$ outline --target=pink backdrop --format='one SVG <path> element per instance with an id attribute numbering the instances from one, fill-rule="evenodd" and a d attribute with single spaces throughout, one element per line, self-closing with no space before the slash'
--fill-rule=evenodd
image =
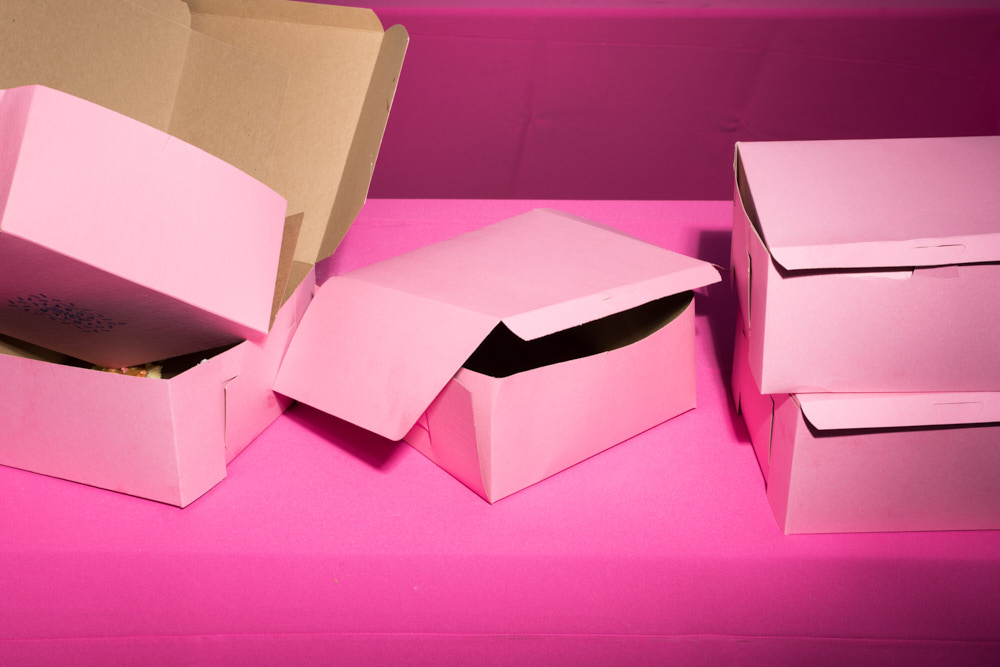
<path id="1" fill-rule="evenodd" d="M 407 445 L 390 442 L 301 405 L 291 408 L 228 467 L 228 478 L 185 510 L 0 466 L 0 664 L 143 664 L 558 665 L 893 664 L 908 665 L 1000 664 L 1000 531 L 935 533 L 783 536 L 771 512 L 754 452 L 727 390 L 737 302 L 725 282 L 696 292 L 697 408 L 491 506 Z M 717 263 L 727 264 L 732 212 L 729 202 L 372 200 L 326 270 L 341 272 L 544 205 L 605 222 L 648 241 Z"/>
<path id="2" fill-rule="evenodd" d="M 410 31 L 411 41 L 372 186 L 373 197 L 684 199 L 724 199 L 730 197 L 733 142 L 740 140 L 974 135 L 1000 133 L 1000 4 L 994 0 L 633 0 L 453 1 L 375 0 L 374 7 L 385 25 L 401 23 Z"/>

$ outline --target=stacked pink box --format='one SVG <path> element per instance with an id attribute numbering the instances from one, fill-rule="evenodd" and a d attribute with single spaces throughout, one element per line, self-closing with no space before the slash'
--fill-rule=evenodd
<path id="1" fill-rule="evenodd" d="M 740 143 L 736 149 L 732 266 L 740 305 L 732 383 L 734 400 L 748 427 L 775 517 L 785 533 L 990 529 L 1000 527 L 1000 346 L 995 335 L 1000 295 L 1000 137 Z"/>

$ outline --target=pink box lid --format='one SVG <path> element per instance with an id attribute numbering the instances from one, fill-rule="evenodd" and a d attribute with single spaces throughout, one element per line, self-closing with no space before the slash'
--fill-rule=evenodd
<path id="1" fill-rule="evenodd" d="M 113 335 L 98 337 L 38 318 L 25 325 L 23 317 L 9 334 L 102 365 L 136 365 L 267 332 L 285 217 L 286 201 L 273 190 L 219 158 L 155 128 L 85 100 L 42 86 L 28 86 L 0 91 L 0 231 L 10 255 L 0 269 L 8 288 L 17 283 L 20 297 L 38 297 L 31 289 L 44 283 L 43 297 L 52 300 L 64 295 L 49 292 L 50 287 L 75 293 L 74 302 L 90 297 L 99 302 L 115 301 L 116 316 L 129 315 L 129 326 L 116 328 Z M 170 337 L 159 336 L 158 318 L 169 312 Z"/>
<path id="2" fill-rule="evenodd" d="M 901 428 L 915 426 L 938 426 L 1000 422 L 1000 392 L 929 392 L 925 393 L 804 393 L 793 395 L 809 423 L 820 430 L 883 428 Z"/>
<path id="3" fill-rule="evenodd" d="M 490 332 L 501 322 L 522 339 L 529 340 L 629 309 L 659 298 L 720 281 L 720 275 L 711 264 L 662 249 L 600 224 L 555 211 L 537 210 L 330 279 L 321 287 L 303 319 L 276 379 L 275 390 L 393 440 L 402 439 L 435 397 Z"/>
<path id="4" fill-rule="evenodd" d="M 737 152 L 749 185 L 765 242 L 774 260 L 788 270 L 924 266 L 1000 261 L 1000 136 L 974 137 L 737 143 Z"/>

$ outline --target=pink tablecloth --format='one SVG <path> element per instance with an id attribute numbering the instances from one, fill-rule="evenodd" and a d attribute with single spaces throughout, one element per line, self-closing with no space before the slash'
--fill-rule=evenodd
<path id="1" fill-rule="evenodd" d="M 672 199 L 724 199 L 730 196 L 733 143 L 738 140 L 816 139 L 1000 134 L 1000 3 L 992 0 L 512 0 L 323 0 L 374 7 L 384 24 L 404 24 L 412 37 L 372 185 L 372 197 L 398 197 Z"/>
<path id="2" fill-rule="evenodd" d="M 230 465 L 228 479 L 184 510 L 8 468 L 0 468 L 0 664 L 469 664 L 726 664 L 843 664 L 849 660 L 914 664 L 991 663 L 1000 659 L 1000 532 L 781 536 L 765 500 L 763 482 L 744 428 L 732 409 L 726 388 L 735 302 L 724 284 L 697 294 L 699 408 L 491 506 L 406 445 L 388 442 L 300 405 L 291 409 Z M 521 212 L 539 201 L 370 201 L 328 270 L 345 270 Z M 597 219 L 669 248 L 727 265 L 731 208 L 728 202 L 565 202 L 540 203 Z"/>

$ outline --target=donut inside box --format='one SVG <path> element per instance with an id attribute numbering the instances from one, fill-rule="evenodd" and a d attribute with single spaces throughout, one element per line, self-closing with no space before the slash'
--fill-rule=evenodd
<path id="1" fill-rule="evenodd" d="M 555 211 L 537 210 L 326 280 L 307 310 L 275 381 L 276 391 L 393 440 L 404 439 L 490 503 L 496 501 L 695 407 L 694 289 L 720 280 L 715 266 L 646 243 L 599 224 Z"/>
<path id="2" fill-rule="evenodd" d="M 271 390 L 278 363 L 314 290 L 315 262 L 333 253 L 364 201 L 409 37 L 400 25 L 385 30 L 371 11 L 277 0 L 93 0 L 85 4 L 5 0 L 0 25 L 0 89 L 19 89 L 1 97 L 7 202 L 0 237 L 3 300 L 0 304 L 0 415 L 8 429 L 0 443 L 0 463 L 183 506 L 225 477 L 225 465 L 291 402 Z M 122 366 L 150 362 L 162 365 L 165 378 L 133 377 L 92 370 L 89 365 Z M 170 294 L 173 311 L 162 298 L 162 281 L 186 281 L 185 289 L 219 294 L 201 305 L 187 294 Z M 78 153 L 59 170 L 46 171 L 61 143 L 77 141 Z M 71 277 L 90 271 L 86 280 L 65 281 L 58 291 L 47 283 L 57 263 Z M 254 315 L 246 322 L 217 311 L 247 300 Z M 182 157 L 154 165 L 172 151 Z"/>

